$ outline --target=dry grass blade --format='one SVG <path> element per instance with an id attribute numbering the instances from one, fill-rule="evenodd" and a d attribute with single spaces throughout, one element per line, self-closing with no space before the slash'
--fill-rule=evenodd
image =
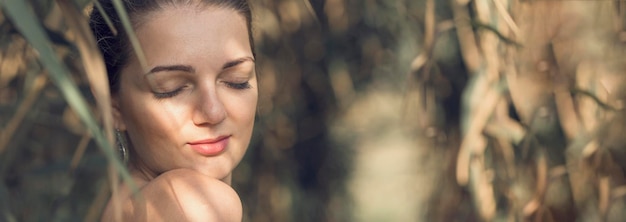
<path id="1" fill-rule="evenodd" d="M 350 76 L 345 63 L 339 59 L 334 59 L 329 66 L 330 82 L 334 93 L 338 101 L 338 106 L 343 108 L 348 107 L 349 103 L 354 98 L 355 94 L 354 89 L 354 85 L 353 81 Z"/>
<path id="2" fill-rule="evenodd" d="M 504 21 L 516 37 L 519 37 L 521 32 L 520 29 L 514 21 L 510 14 L 507 11 L 507 10 L 503 4 L 500 0 L 493 0 L 494 3 L 498 11 L 498 12 L 502 17 Z"/>
<path id="3" fill-rule="evenodd" d="M 607 214 L 609 209 L 611 198 L 611 178 L 607 176 L 603 176 L 598 179 L 598 206 L 601 214 L 603 218 L 606 218 L 606 214 Z"/>
<path id="4" fill-rule="evenodd" d="M 563 165 L 559 165 L 561 166 L 552 167 L 554 168 L 550 169 L 549 174 L 550 181 L 557 179 L 567 174 L 567 167 Z"/>
<path id="5" fill-rule="evenodd" d="M 76 112 L 82 121 L 91 132 L 105 156 L 120 173 L 124 179 L 131 187 L 135 188 L 129 173 L 122 164 L 112 147 L 112 145 L 100 129 L 94 116 L 92 115 L 85 99 L 81 94 L 76 84 L 72 80 L 69 75 L 70 71 L 60 60 L 53 49 L 50 41 L 45 33 L 44 29 L 37 19 L 38 18 L 29 6 L 24 1 L 14 0 L 8 0 L 0 2 L 16 27 L 38 53 L 39 59 L 43 65 L 49 72 L 51 79 L 58 87 L 61 93 L 68 103 Z"/>
<path id="6" fill-rule="evenodd" d="M 406 87 L 407 91 L 404 96 L 403 110 L 404 114 L 401 114 L 406 117 L 406 113 L 409 108 L 409 99 L 411 92 L 420 92 L 418 97 L 423 97 L 425 101 L 429 101 L 428 89 L 412 89 L 415 88 L 427 87 L 422 84 L 415 81 L 416 76 L 420 76 L 419 81 L 428 82 L 431 67 L 433 66 L 434 61 L 432 56 L 435 43 L 435 37 L 437 30 L 436 21 L 435 4 L 434 0 L 427 0 L 425 8 L 425 35 L 423 43 L 424 50 L 413 59 L 410 66 L 410 72 L 408 72 L 406 83 Z M 434 107 L 434 104 L 427 103 L 420 105 L 420 110 L 427 110 Z M 419 113 L 417 119 L 432 119 L 429 115 L 422 116 L 423 113 Z M 431 124 L 424 124 L 425 127 Z"/>
<path id="7" fill-rule="evenodd" d="M 542 151 L 537 158 L 537 175 L 536 190 L 535 194 L 533 198 L 530 202 L 525 205 L 522 211 L 526 217 L 530 217 L 534 214 L 536 214 L 538 210 L 542 207 L 546 190 L 548 186 L 548 168 L 546 156 Z M 538 216 L 542 216 L 539 213 Z"/>
<path id="8" fill-rule="evenodd" d="M 489 135 L 495 139 L 498 145 L 497 147 L 502 154 L 509 178 L 513 178 L 516 173 L 515 168 L 515 154 L 513 144 L 519 144 L 526 135 L 526 131 L 519 123 L 508 116 L 508 100 L 503 98 L 499 102 L 493 115 L 492 119 L 485 128 L 485 134 Z"/>
<path id="9" fill-rule="evenodd" d="M 421 53 L 412 61 L 411 66 L 411 74 L 415 73 L 425 65 L 429 60 L 428 55 L 427 57 L 426 53 Z"/>
<path id="10" fill-rule="evenodd" d="M 111 31 L 114 35 L 117 35 L 118 31 L 117 30 L 111 21 L 110 17 L 106 14 L 102 6 L 99 2 L 100 1 L 94 1 L 94 5 L 95 5 L 97 9 L 103 17 L 107 25 Z"/>
<path id="11" fill-rule="evenodd" d="M 113 124 L 111 104 L 111 99 L 106 71 L 103 58 L 99 50 L 96 46 L 96 41 L 88 27 L 87 21 L 82 15 L 76 6 L 67 0 L 56 0 L 63 11 L 71 31 L 75 33 L 77 38 L 76 40 L 90 85 L 102 116 L 107 139 L 113 144 L 114 139 L 113 134 Z M 116 219 L 121 219 L 121 208 L 116 203 Z M 117 179 L 111 181 L 113 189 L 113 193 L 117 194 Z M 140 61 L 143 61 L 142 65 L 145 71 L 145 60 L 142 54 L 138 54 Z M 77 156 L 81 153 L 81 149 L 77 150 L 72 163 L 74 164 Z M 112 172 L 111 177 L 117 178 L 119 172 Z M 138 52 L 142 52 L 138 44 L 134 49 Z M 114 171 L 112 168 L 110 171 Z"/>
<path id="12" fill-rule="evenodd" d="M 494 82 L 499 79 L 500 63 L 499 63 L 501 55 L 498 52 L 498 47 L 500 43 L 497 38 L 497 33 L 499 33 L 498 27 L 495 26 L 496 17 L 492 11 L 488 0 L 476 0 L 474 4 L 476 13 L 476 20 L 480 20 L 480 23 L 485 23 L 493 29 L 493 33 L 483 30 L 477 31 L 479 42 L 479 47 L 483 53 L 483 57 L 485 62 L 487 78 L 489 82 Z"/>
<path id="13" fill-rule="evenodd" d="M 581 153 L 583 158 L 586 159 L 590 158 L 598 151 L 600 146 L 599 147 L 598 141 L 594 139 L 595 140 L 590 141 L 587 145 L 585 145 Z"/>
<path id="14" fill-rule="evenodd" d="M 97 102 L 98 108 L 103 119 L 104 128 L 108 140 L 112 143 L 114 142 L 113 134 L 111 102 L 107 76 L 103 58 L 97 46 L 95 39 L 91 33 L 86 20 L 75 5 L 71 2 L 67 0 L 57 0 L 57 2 L 63 12 L 70 31 L 74 33 L 76 37 L 76 43 L 81 55 L 81 57 L 92 91 Z"/>
<path id="15" fill-rule="evenodd" d="M 120 199 L 119 190 L 119 186 L 115 185 L 119 184 L 118 173 L 114 168 L 110 167 L 108 171 L 109 173 L 109 178 L 111 186 L 111 200 L 113 204 L 114 214 L 115 221 L 122 221 L 122 199 Z"/>
<path id="16" fill-rule="evenodd" d="M 481 64 L 482 64 L 481 55 L 477 46 L 476 45 L 476 38 L 475 38 L 471 23 L 470 24 L 471 19 L 468 11 L 464 4 L 453 0 L 452 6 L 454 18 L 457 30 L 457 34 L 462 53 L 462 56 L 468 70 L 468 73 L 473 74 L 477 72 Z"/>
<path id="17" fill-rule="evenodd" d="M 488 121 L 496 107 L 501 97 L 501 93 L 498 86 L 492 88 L 484 95 L 482 103 L 475 112 L 475 114 L 467 118 L 469 122 L 467 132 L 461 144 L 457 161 L 457 169 L 456 174 L 457 182 L 461 185 L 467 185 L 469 178 L 469 171 L 468 173 L 471 155 L 478 153 L 473 147 L 476 142 L 481 140 L 483 130 L 484 130 Z"/>
<path id="18" fill-rule="evenodd" d="M 85 217 L 84 221 L 90 222 L 93 221 L 100 221 L 99 218 L 101 212 L 109 198 L 110 194 L 110 190 L 109 183 L 104 183 L 98 191 L 96 198 L 93 201 Z"/>
<path id="19" fill-rule="evenodd" d="M 405 94 L 404 99 L 405 100 L 404 105 L 408 106 L 408 102 L 405 102 L 409 99 L 408 93 L 416 83 L 415 79 L 419 72 L 420 74 L 420 69 L 424 69 L 423 73 L 424 72 L 429 72 L 429 68 L 432 62 L 432 50 L 434 45 L 435 33 L 435 21 L 434 2 L 431 0 L 426 1 L 425 14 L 425 33 L 424 37 L 423 46 L 424 50 L 417 55 L 412 61 L 410 67 L 406 80 L 407 87 L 407 94 Z M 423 81 L 424 77 L 422 77 L 419 79 Z M 404 109 L 406 112 L 406 107 Z"/>
<path id="20" fill-rule="evenodd" d="M 471 23 L 472 26 L 477 29 L 482 30 L 488 31 L 492 33 L 500 40 L 504 43 L 514 46 L 518 48 L 523 48 L 523 44 L 520 43 L 511 38 L 508 37 L 501 32 L 496 28 L 491 25 L 485 24 L 476 20 L 472 20 Z M 486 42 L 490 42 L 492 41 L 488 41 Z"/>
<path id="21" fill-rule="evenodd" d="M 619 1 L 619 16 L 622 22 L 622 27 L 621 34 L 624 35 L 624 33 L 626 30 L 626 1 Z M 624 39 L 621 40 L 624 41 Z"/>
<path id="22" fill-rule="evenodd" d="M 583 89 L 578 89 L 576 88 L 571 90 L 571 93 L 589 98 L 593 100 L 598 106 L 609 111 L 619 111 L 623 109 L 620 107 L 615 107 L 609 104 L 602 101 L 602 100 L 592 93 L 588 91 Z"/>
<path id="23" fill-rule="evenodd" d="M 425 26 L 425 36 L 424 45 L 425 49 L 432 49 L 434 46 L 436 26 L 435 9 L 435 4 L 434 0 L 426 0 L 425 11 L 425 22 L 424 20 Z"/>
<path id="24" fill-rule="evenodd" d="M 509 176 L 509 178 L 515 177 L 516 173 L 515 168 L 515 155 L 514 148 L 509 141 L 506 140 L 502 138 L 497 138 L 497 142 L 502 153 L 502 155 L 504 159 L 506 169 Z"/>
<path id="25" fill-rule="evenodd" d="M 314 18 L 317 23 L 319 23 L 319 19 L 312 6 L 309 0 L 303 0 L 304 3 L 307 9 L 307 10 L 312 17 Z"/>
<path id="26" fill-rule="evenodd" d="M 621 186 L 617 187 L 612 190 L 611 195 L 612 199 L 618 199 L 623 197 L 626 196 L 626 185 Z"/>
<path id="27" fill-rule="evenodd" d="M 117 12 L 132 46 L 139 62 L 144 72 L 148 72 L 148 68 L 144 52 L 142 49 L 138 39 L 134 31 L 128 15 L 125 9 L 121 0 L 112 0 L 114 6 Z"/>
<path id="28" fill-rule="evenodd" d="M 84 154 L 88 144 L 91 139 L 91 135 L 88 131 L 86 134 L 84 134 L 79 143 L 72 158 L 70 165 L 70 172 L 73 173 L 77 167 L 81 159 Z"/>
<path id="29" fill-rule="evenodd" d="M 555 96 L 555 100 L 557 108 L 558 116 L 560 122 L 568 140 L 572 140 L 583 133 L 583 128 L 577 114 L 573 99 L 571 95 L 567 89 L 563 86 L 556 86 L 554 92 Z"/>
<path id="30" fill-rule="evenodd" d="M 470 164 L 471 183 L 469 186 L 473 196 L 473 200 L 478 210 L 477 210 L 481 218 L 485 221 L 491 221 L 495 218 L 497 204 L 494 193 L 493 180 L 495 175 L 493 169 L 486 169 L 485 161 L 484 158 L 474 158 Z M 486 143 L 483 138 L 481 142 L 477 142 L 477 146 L 486 147 Z"/>
<path id="31" fill-rule="evenodd" d="M 14 115 L 3 130 L 0 135 L 0 154 L 4 152 L 12 136 L 20 125 L 20 124 L 38 97 L 41 91 L 45 85 L 47 79 L 45 75 L 41 74 L 36 77 L 33 82 L 32 86 L 29 91 L 27 95 L 19 106 Z"/>
<path id="32" fill-rule="evenodd" d="M 486 127 L 485 132 L 497 138 L 506 139 L 510 142 L 517 145 L 521 142 L 526 135 L 526 129 L 520 123 L 509 116 L 509 100 L 506 98 L 502 98 L 498 103 L 493 118 Z"/>

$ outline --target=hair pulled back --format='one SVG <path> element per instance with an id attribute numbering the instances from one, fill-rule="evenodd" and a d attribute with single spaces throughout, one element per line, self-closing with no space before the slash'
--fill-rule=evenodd
<path id="1" fill-rule="evenodd" d="M 105 16 L 103 16 L 98 8 L 94 5 L 90 15 L 89 25 L 96 39 L 99 48 L 103 55 L 105 61 L 109 82 L 109 86 L 112 94 L 118 93 L 119 89 L 120 74 L 122 69 L 127 65 L 129 58 L 132 54 L 132 48 L 127 34 L 115 9 L 111 0 L 96 0 L 102 7 L 102 11 L 107 15 L 117 33 L 114 33 L 105 20 Z M 245 18 L 252 52 L 254 53 L 254 46 L 252 37 L 251 24 L 252 17 L 250 8 L 247 0 L 121 0 L 124 6 L 134 28 L 139 25 L 140 17 L 152 12 L 162 10 L 164 6 L 196 5 L 197 7 L 208 6 L 222 7 L 232 9 L 236 11 Z"/>

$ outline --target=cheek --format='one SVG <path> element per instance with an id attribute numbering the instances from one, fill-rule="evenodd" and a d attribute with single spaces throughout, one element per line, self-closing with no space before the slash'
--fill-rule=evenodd
<path id="1" fill-rule="evenodd" d="M 236 122 L 239 127 L 247 127 L 251 128 L 255 117 L 258 97 L 256 92 L 251 92 L 244 95 L 240 95 L 236 97 L 231 97 L 224 102 L 224 106 L 229 110 L 230 117 Z M 236 98 L 238 99 L 231 99 Z"/>
<path id="2" fill-rule="evenodd" d="M 139 98 L 141 99 L 131 100 L 127 103 L 123 113 L 124 120 L 131 135 L 135 135 L 133 139 L 142 141 L 134 141 L 142 144 L 140 145 L 148 145 L 150 141 L 168 139 L 174 139 L 171 138 L 180 127 L 183 122 L 181 121 L 186 115 L 182 106 L 174 106 L 156 101 L 152 98 Z"/>

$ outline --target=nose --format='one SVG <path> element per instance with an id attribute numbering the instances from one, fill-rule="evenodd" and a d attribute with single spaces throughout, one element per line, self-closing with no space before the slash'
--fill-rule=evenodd
<path id="1" fill-rule="evenodd" d="M 193 115 L 193 122 L 197 125 L 215 125 L 221 123 L 227 116 L 225 108 L 214 87 L 207 87 L 203 90 L 199 90 L 200 94 L 196 103 L 196 108 Z"/>

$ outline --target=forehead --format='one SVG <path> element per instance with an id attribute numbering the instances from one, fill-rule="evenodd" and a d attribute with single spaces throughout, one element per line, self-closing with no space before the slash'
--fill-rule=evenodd
<path id="1" fill-rule="evenodd" d="M 135 13 L 129 14 L 133 23 L 132 23 L 135 29 L 139 28 L 143 24 L 147 21 L 151 20 L 152 16 L 158 16 L 159 13 L 170 11 L 174 9 L 194 10 L 198 12 L 204 10 L 208 8 L 222 8 L 222 6 L 218 6 L 213 4 L 206 3 L 205 1 L 197 0 L 168 0 L 164 1 L 153 1 L 153 4 L 148 4 L 151 6 L 142 7 L 141 5 Z"/>
<path id="2" fill-rule="evenodd" d="M 161 65 L 165 63 L 187 63 L 199 65 L 210 65 L 221 66 L 224 62 L 234 58 L 245 56 L 252 56 L 246 19 L 236 11 L 226 7 L 193 5 L 164 6 L 159 10 L 150 13 L 144 16 L 141 23 L 136 29 L 136 33 L 145 54 L 148 66 Z"/>

